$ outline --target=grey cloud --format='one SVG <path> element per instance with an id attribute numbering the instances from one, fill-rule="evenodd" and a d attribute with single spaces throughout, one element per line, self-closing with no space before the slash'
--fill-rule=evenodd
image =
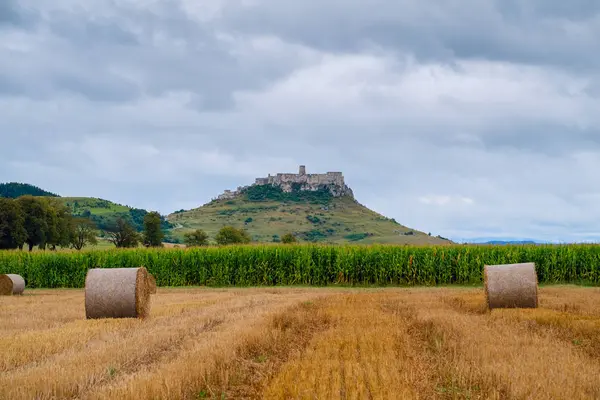
<path id="1" fill-rule="evenodd" d="M 55 34 L 65 40 L 71 45 L 83 48 L 87 48 L 91 47 L 95 48 L 101 45 L 111 44 L 123 46 L 131 46 L 140 44 L 136 34 L 119 25 L 117 21 L 107 18 L 91 20 L 91 16 L 83 16 L 71 13 L 53 13 L 51 18 L 47 21 L 49 29 Z"/>
<path id="2" fill-rule="evenodd" d="M 228 41 L 219 38 L 219 27 L 209 24 L 199 24 L 183 11 L 178 1 L 156 4 L 157 10 L 113 3 L 98 16 L 93 8 L 60 8 L 60 4 L 39 6 L 48 8 L 39 11 L 41 23 L 52 34 L 43 38 L 43 44 L 24 55 L 14 50 L 0 48 L 0 57 L 15 59 L 13 63 L 1 67 L 3 76 L 10 84 L 0 85 L 0 93 L 13 94 L 19 91 L 33 98 L 45 98 L 61 91 L 73 92 L 91 100 L 106 101 L 130 101 L 142 95 L 161 96 L 174 91 L 192 92 L 196 99 L 189 104 L 199 111 L 213 111 L 231 108 L 234 104 L 232 94 L 237 90 L 256 90 L 287 74 L 296 62 L 293 55 L 287 59 L 265 52 L 234 54 L 237 46 L 248 46 L 242 42 L 248 38 L 232 36 Z M 39 42 L 40 36 L 31 30 L 29 40 L 33 43 Z"/>
<path id="3" fill-rule="evenodd" d="M 123 102 L 137 98 L 140 94 L 140 88 L 136 85 L 126 80 L 115 77 L 105 76 L 100 75 L 91 79 L 87 76 L 57 73 L 54 78 L 53 84 L 57 94 L 62 91 L 85 95 L 88 98 L 95 101 L 109 101 Z"/>
<path id="4" fill-rule="evenodd" d="M 395 49 L 400 52 L 411 51 L 423 61 L 434 60 L 451 61 L 453 57 L 476 58 L 556 65 L 566 68 L 574 67 L 591 70 L 600 64 L 600 58 L 595 50 L 600 47 L 600 20 L 598 16 L 599 5 L 594 0 L 569 2 L 554 0 L 530 2 L 472 1 L 438 1 L 423 3 L 408 0 L 364 2 L 360 1 L 297 2 L 292 5 L 274 0 L 264 0 L 246 7 L 229 6 L 222 22 L 231 28 L 248 32 L 273 34 L 329 51 L 359 51 L 373 44 Z M 574 17 L 585 18 L 578 26 L 567 26 Z"/>
<path id="5" fill-rule="evenodd" d="M 600 3 L 594 0 L 574 0 L 566 2 L 555 0 L 532 0 L 525 2 L 517 0 L 495 0 L 495 4 L 504 16 L 511 16 L 515 18 L 521 17 L 525 15 L 537 15 L 561 19 L 578 20 L 586 20 L 595 18 L 600 12 Z"/>
<path id="6" fill-rule="evenodd" d="M 17 25 L 23 21 L 19 11 L 15 0 L 5 0 L 0 3 L 0 28 L 4 24 Z"/>
<path id="7" fill-rule="evenodd" d="M 23 30 L 32 29 L 36 27 L 39 20 L 39 14 L 35 8 L 35 7 L 26 7 L 21 0 L 3 0 L 0 3 L 0 32 L 12 29 Z"/>
<path id="8" fill-rule="evenodd" d="M 597 171 L 600 166 L 600 130 L 597 65 L 598 31 L 595 3 L 522 2 L 446 1 L 442 2 L 340 1 L 286 3 L 269 0 L 248 8 L 233 0 L 211 15 L 190 13 L 181 1 L 150 2 L 145 9 L 133 2 L 90 1 L 84 9 L 70 0 L 51 2 L 21 0 L 22 7 L 37 15 L 36 26 L 6 28 L 0 46 L 0 74 L 0 181 L 15 180 L 32 183 L 64 195 L 95 196 L 167 213 L 177 209 L 197 207 L 223 190 L 252 182 L 255 176 L 295 170 L 302 163 L 312 172 L 342 170 L 360 202 L 408 226 L 452 238 L 495 235 L 558 239 L 591 237 L 598 217 Z"/>

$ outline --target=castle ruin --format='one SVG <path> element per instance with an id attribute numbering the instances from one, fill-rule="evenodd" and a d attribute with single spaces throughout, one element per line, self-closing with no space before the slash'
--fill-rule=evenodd
<path id="1" fill-rule="evenodd" d="M 323 188 L 327 188 L 334 197 L 348 196 L 353 197 L 352 191 L 345 183 L 342 172 L 329 172 L 322 174 L 306 174 L 306 167 L 300 164 L 299 173 L 295 174 L 289 173 L 278 173 L 274 175 L 269 174 L 267 178 L 256 178 L 254 185 L 271 185 L 280 187 L 285 192 L 291 192 L 295 186 L 302 191 L 316 191 Z M 245 188 L 238 188 L 237 192 L 228 190 L 219 196 L 219 199 L 233 199 Z"/>

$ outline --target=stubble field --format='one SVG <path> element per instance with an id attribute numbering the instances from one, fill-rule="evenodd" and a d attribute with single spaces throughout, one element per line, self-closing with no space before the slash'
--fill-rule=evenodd
<path id="1" fill-rule="evenodd" d="M 299 399 L 398 399 L 465 398 L 506 399 L 600 399 L 600 289 L 572 286 L 540 287 L 540 309 L 486 310 L 483 290 L 470 288 L 352 289 L 292 288 L 231 289 L 159 288 L 153 300 L 149 319 L 85 320 L 83 289 L 26 290 L 26 295 L 0 298 L 0 399 L 198 399 L 202 398 Z"/>

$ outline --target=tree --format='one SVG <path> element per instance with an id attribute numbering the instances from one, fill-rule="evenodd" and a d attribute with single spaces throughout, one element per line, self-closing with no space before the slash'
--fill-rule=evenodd
<path id="1" fill-rule="evenodd" d="M 65 248 L 70 246 L 72 237 L 74 233 L 73 217 L 68 208 L 62 203 L 54 199 L 47 198 L 42 200 L 47 203 L 46 212 L 46 219 L 48 228 L 45 242 L 39 245 L 42 249 L 49 245 L 54 250 L 58 246 Z"/>
<path id="2" fill-rule="evenodd" d="M 26 238 L 24 242 L 28 244 L 29 250 L 31 252 L 34 246 L 44 249 L 48 246 L 55 250 L 56 246 L 67 247 L 70 245 L 72 234 L 72 216 L 68 208 L 57 199 L 49 197 L 37 197 L 27 195 L 19 197 L 15 200 L 22 211 L 24 218 L 24 226 L 26 233 Z M 22 249 L 22 242 L 18 247 Z"/>
<path id="3" fill-rule="evenodd" d="M 17 202 L 13 200 L 4 198 L 0 198 L 0 249 L 15 249 L 23 246 L 27 237 L 27 232 L 24 225 L 25 221 L 25 217 L 23 211 Z"/>
<path id="4" fill-rule="evenodd" d="M 70 246 L 74 235 L 76 226 L 74 217 L 71 213 L 69 208 L 62 203 L 58 203 L 55 199 L 58 220 L 57 224 L 58 236 L 57 240 L 55 244 L 65 248 Z"/>
<path id="5" fill-rule="evenodd" d="M 237 229 L 231 226 L 226 226 L 221 228 L 215 237 L 216 242 L 220 245 L 237 244 L 241 244 L 250 243 L 251 239 L 247 232 L 241 229 Z"/>
<path id="6" fill-rule="evenodd" d="M 184 242 L 188 247 L 199 246 L 206 246 L 208 243 L 208 236 L 202 229 L 197 229 L 197 230 L 184 234 Z"/>
<path id="7" fill-rule="evenodd" d="M 161 228 L 162 223 L 160 214 L 157 212 L 149 212 L 144 217 L 144 245 L 152 247 L 158 247 L 162 246 L 162 241 L 164 237 L 164 234 Z"/>
<path id="8" fill-rule="evenodd" d="M 0 184 L 0 197 L 11 198 L 17 198 L 21 196 L 28 195 L 39 197 L 41 196 L 58 197 L 58 195 L 41 189 L 33 185 L 21 183 L 13 182 L 8 183 L 4 183 Z"/>
<path id="9" fill-rule="evenodd" d="M 121 217 L 119 217 L 116 222 L 111 225 L 108 231 L 109 241 L 113 243 L 116 247 L 120 248 L 131 247 L 137 247 L 139 243 L 140 239 L 139 235 L 131 224 Z"/>
<path id="10" fill-rule="evenodd" d="M 290 233 L 286 233 L 288 234 L 283 235 L 281 239 L 282 243 L 286 243 L 287 244 L 292 243 L 296 243 L 297 241 L 296 237 L 292 234 Z"/>
<path id="11" fill-rule="evenodd" d="M 35 245 L 45 246 L 48 237 L 47 204 L 42 198 L 37 198 L 33 196 L 27 195 L 18 198 L 17 201 L 23 211 L 24 217 L 24 226 L 27 236 L 25 242 L 28 246 L 30 252 Z"/>
<path id="12" fill-rule="evenodd" d="M 87 245 L 90 244 L 94 245 L 97 244 L 96 234 L 96 226 L 91 220 L 84 218 L 75 218 L 72 223 L 72 231 L 71 242 L 73 249 L 80 250 Z"/>

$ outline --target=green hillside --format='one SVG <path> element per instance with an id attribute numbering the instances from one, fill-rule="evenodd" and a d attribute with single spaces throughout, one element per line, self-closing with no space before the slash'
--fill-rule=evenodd
<path id="1" fill-rule="evenodd" d="M 293 233 L 299 241 L 327 243 L 359 243 L 420 244 L 450 244 L 449 240 L 411 229 L 368 209 L 349 197 L 333 197 L 326 191 L 283 193 L 278 187 L 268 186 L 252 186 L 234 200 L 215 200 L 201 207 L 192 210 L 175 212 L 167 217 L 168 221 L 174 225 L 172 236 L 182 238 L 185 233 L 197 229 L 202 229 L 212 238 L 222 226 L 227 225 L 246 229 L 255 241 L 266 242 L 277 242 L 285 233 Z"/>
<path id="2" fill-rule="evenodd" d="M 113 222 L 120 217 L 128 220 L 140 233 L 143 229 L 143 220 L 148 211 L 143 209 L 134 208 L 118 204 L 104 199 L 84 197 L 63 197 L 59 199 L 71 210 L 72 215 L 90 218 L 97 226 L 99 230 L 107 230 Z M 169 229 L 173 226 L 163 218 L 163 222 L 162 226 L 165 231 Z"/>
<path id="3" fill-rule="evenodd" d="M 61 197 L 56 194 L 42 189 L 36 186 L 24 183 L 10 182 L 8 183 L 0 183 L 0 197 L 11 198 L 15 199 L 19 197 L 28 195 L 39 197 L 52 197 L 63 203 L 71 210 L 71 214 L 78 217 L 83 217 L 91 219 L 97 226 L 99 235 L 103 236 L 102 231 L 109 229 L 114 222 L 119 218 L 127 219 L 140 233 L 143 229 L 144 217 L 149 211 L 142 209 L 134 208 L 98 198 L 84 197 Z M 162 227 L 165 232 L 165 242 L 178 242 L 168 232 L 173 226 L 162 216 Z"/>
<path id="4" fill-rule="evenodd" d="M 366 244 L 377 243 L 400 244 L 448 244 L 453 242 L 441 237 L 429 235 L 402 225 L 371 210 L 355 201 L 351 196 L 333 197 L 327 187 L 322 187 L 317 190 L 305 191 L 296 186 L 288 194 L 279 187 L 270 185 L 253 185 L 246 188 L 242 194 L 231 200 L 215 200 L 201 207 L 189 211 L 181 210 L 171 214 L 162 220 L 162 227 L 166 235 L 164 239 L 165 243 L 182 243 L 185 233 L 198 229 L 204 230 L 212 240 L 222 227 L 228 225 L 246 229 L 255 242 L 278 242 L 283 235 L 291 232 L 300 242 L 331 243 L 359 243 Z M 101 238 L 119 217 L 128 220 L 140 233 L 143 229 L 143 220 L 148 211 L 119 204 L 101 198 L 79 197 L 60 197 L 30 184 L 0 184 L 0 194 L 6 197 L 16 197 L 27 194 L 55 197 L 71 210 L 72 215 L 91 219 L 97 226 Z"/>

